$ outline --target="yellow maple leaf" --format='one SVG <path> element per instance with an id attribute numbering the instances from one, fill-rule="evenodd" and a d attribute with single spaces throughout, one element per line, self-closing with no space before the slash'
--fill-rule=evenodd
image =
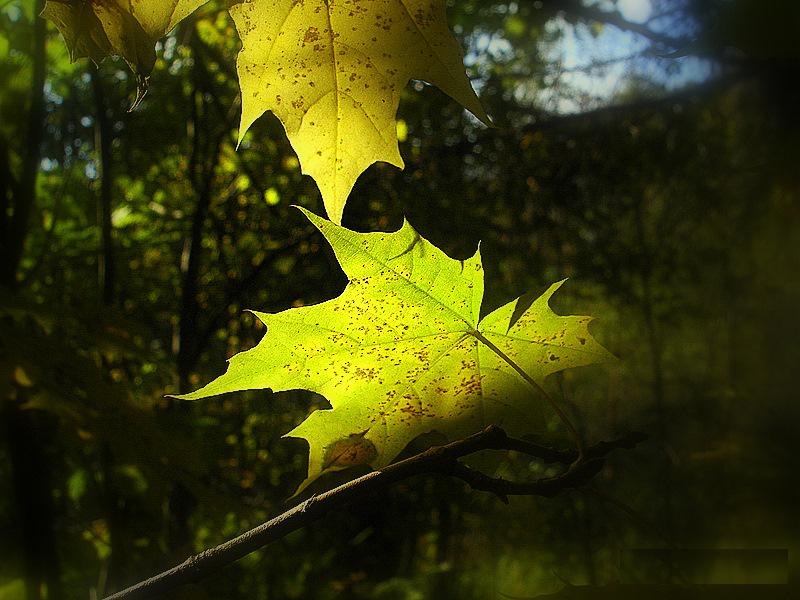
<path id="1" fill-rule="evenodd" d="M 242 97 L 240 141 L 253 122 L 269 109 L 280 119 L 300 160 L 303 172 L 313 177 L 319 185 L 329 218 L 340 224 L 347 197 L 359 175 L 376 160 L 403 167 L 397 141 L 395 117 L 402 89 L 411 78 L 422 79 L 440 88 L 484 122 L 490 122 L 466 77 L 461 58 L 461 49 L 448 30 L 443 0 L 242 0 L 229 8 L 243 44 L 237 63 Z"/>
<path id="2" fill-rule="evenodd" d="M 131 67 L 137 77 L 138 93 L 134 106 L 140 101 L 146 90 L 146 83 L 155 63 L 155 43 L 180 21 L 208 0 L 47 0 L 41 16 L 52 21 L 65 39 L 72 60 L 87 57 L 98 63 L 108 55 L 122 56 Z"/>

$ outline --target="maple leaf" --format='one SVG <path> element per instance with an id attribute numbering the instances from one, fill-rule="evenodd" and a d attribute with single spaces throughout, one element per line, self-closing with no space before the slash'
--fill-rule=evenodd
<path id="1" fill-rule="evenodd" d="M 588 333 L 589 316 L 557 316 L 548 306 L 549 299 L 563 282 L 556 283 L 528 306 L 521 297 L 479 319 L 484 283 L 480 252 L 463 261 L 452 259 L 420 236 L 407 222 L 394 233 L 356 233 L 303 210 L 331 245 L 350 282 L 339 297 L 322 303 L 290 309 L 276 314 L 254 313 L 267 327 L 267 333 L 255 348 L 232 356 L 226 373 L 199 390 L 176 398 L 191 400 L 239 390 L 270 388 L 275 391 L 305 389 L 322 394 L 333 408 L 316 411 L 286 436 L 305 438 L 310 445 L 308 475 L 300 490 L 324 472 L 364 463 L 377 469 L 389 463 L 415 436 L 435 430 L 453 439 L 469 435 L 490 424 L 498 424 L 514 434 L 531 432 L 544 401 L 535 396 L 546 376 L 559 370 L 602 361 L 612 356 Z"/>
<path id="2" fill-rule="evenodd" d="M 319 186 L 329 218 L 339 224 L 349 192 L 360 174 L 375 161 L 384 161 L 403 169 L 396 134 L 395 117 L 402 89 L 412 77 L 434 84 L 488 124 L 489 120 L 466 77 L 461 58 L 462 51 L 448 30 L 443 0 L 245 0 L 229 7 L 243 45 L 237 63 L 242 99 L 240 141 L 253 122 L 269 109 L 280 119 L 299 158 L 304 173 L 313 177 Z"/>
<path id="3" fill-rule="evenodd" d="M 147 89 L 147 79 L 156 63 L 155 44 L 180 21 L 208 0 L 47 0 L 41 15 L 54 23 L 64 38 L 72 61 L 87 57 L 98 63 L 107 56 L 116 55 L 124 58 L 137 77 L 137 97 L 132 108 L 140 101 Z"/>

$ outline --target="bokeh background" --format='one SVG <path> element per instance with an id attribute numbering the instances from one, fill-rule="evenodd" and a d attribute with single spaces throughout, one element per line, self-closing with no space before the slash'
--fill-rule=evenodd
<path id="1" fill-rule="evenodd" d="M 588 597 L 625 597 L 615 583 L 785 583 L 798 580 L 800 543 L 799 443 L 800 169 L 800 5 L 792 1 L 722 0 L 448 0 L 449 22 L 465 50 L 469 75 L 497 126 L 487 129 L 434 87 L 411 81 L 402 98 L 397 132 L 407 169 L 375 164 L 357 181 L 343 224 L 361 231 L 398 229 L 404 215 L 426 237 L 457 259 L 471 255 L 480 239 L 488 278 L 485 310 L 569 276 L 554 302 L 557 312 L 595 315 L 594 333 L 620 361 L 554 376 L 549 384 L 590 442 L 634 429 L 649 433 L 649 442 L 632 451 L 618 451 L 591 487 L 550 499 L 514 497 L 508 505 L 447 478 L 418 477 L 355 509 L 340 511 L 173 595 L 177 598 L 526 598 L 581 590 Z M 280 513 L 305 472 L 305 442 L 280 437 L 325 400 L 304 392 L 238 394 L 191 404 L 166 399 L 164 394 L 191 390 L 220 373 L 228 356 L 254 345 L 264 332 L 244 308 L 272 311 L 334 297 L 346 282 L 323 239 L 291 204 L 323 212 L 316 184 L 303 175 L 279 122 L 269 114 L 259 120 L 236 151 L 239 105 L 235 64 L 239 40 L 221 2 L 208 4 L 163 40 L 148 96 L 134 112 L 128 112 L 136 87 L 123 61 L 70 63 L 62 38 L 39 17 L 40 0 L 0 1 L 0 204 L 0 599 L 99 598 Z M 669 569 L 636 549 L 788 550 L 790 564 L 685 552 Z M 496 474 L 521 479 L 542 476 L 543 467 L 520 455 L 495 456 Z M 569 442 L 555 421 L 535 439 L 560 446 Z"/>

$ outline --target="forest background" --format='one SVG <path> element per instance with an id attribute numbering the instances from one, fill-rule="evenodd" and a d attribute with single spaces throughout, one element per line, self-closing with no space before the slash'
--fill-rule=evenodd
<path id="1" fill-rule="evenodd" d="M 530 597 L 578 584 L 604 585 L 632 577 L 619 564 L 629 549 L 658 547 L 800 550 L 798 405 L 800 266 L 800 113 L 800 8 L 792 2 L 662 0 L 622 2 L 456 0 L 447 4 L 451 27 L 465 50 L 468 75 L 497 127 L 487 129 L 435 88 L 413 81 L 402 96 L 397 133 L 406 169 L 376 163 L 357 180 L 343 222 L 358 231 L 396 230 L 404 216 L 428 239 L 456 258 L 468 257 L 480 241 L 486 270 L 488 309 L 567 276 L 555 312 L 596 315 L 593 332 L 620 362 L 564 373 L 550 382 L 587 439 L 600 440 L 635 428 L 651 435 L 648 444 L 616 455 L 590 487 L 550 499 L 514 498 L 508 506 L 455 480 L 422 475 L 351 511 L 341 511 L 240 561 L 176 598 L 443 598 Z M 0 2 L 0 436 L 0 599 L 101 597 L 280 513 L 305 473 L 304 442 L 280 437 L 325 401 L 308 393 L 248 392 L 190 405 L 163 396 L 194 389 L 220 373 L 228 356 L 254 345 L 263 333 L 246 308 L 273 312 L 334 297 L 346 280 L 323 239 L 291 204 L 324 213 L 316 184 L 303 175 L 279 122 L 269 114 L 259 120 L 236 151 L 239 102 L 234 66 L 239 40 L 222 4 L 205 5 L 163 41 L 146 100 L 129 114 L 135 85 L 122 61 L 71 63 L 62 38 L 39 14 L 40 1 Z M 542 474 L 528 459 L 509 454 L 496 469 L 515 479 Z M 704 576 L 720 584 L 764 575 L 725 570 Z M 541 441 L 564 443 L 554 427 Z M 796 557 L 784 577 L 799 579 Z"/>

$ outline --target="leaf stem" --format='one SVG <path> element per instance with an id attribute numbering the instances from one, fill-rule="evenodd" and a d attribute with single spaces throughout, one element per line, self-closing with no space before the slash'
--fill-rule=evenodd
<path id="1" fill-rule="evenodd" d="M 549 404 L 570 433 L 574 441 L 577 452 L 577 457 L 574 463 L 581 463 L 584 459 L 584 446 L 582 438 L 577 429 L 563 410 L 547 391 L 540 385 L 512 359 L 480 332 L 476 330 L 468 332 L 495 353 L 519 374 L 533 389 L 544 397 Z"/>

